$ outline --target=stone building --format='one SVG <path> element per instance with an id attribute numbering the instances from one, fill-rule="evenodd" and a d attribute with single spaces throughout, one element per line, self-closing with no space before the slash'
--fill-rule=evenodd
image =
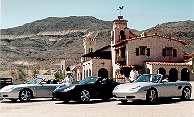
<path id="1" fill-rule="evenodd" d="M 181 80 L 194 80 L 194 78 L 191 73 L 192 67 L 189 63 L 185 62 L 184 57 L 185 51 L 183 47 L 189 43 L 187 43 L 181 40 L 173 39 L 175 38 L 161 36 L 157 34 L 149 35 L 145 33 L 143 33 L 139 36 L 134 35 L 129 29 L 127 26 L 127 20 L 123 19 L 123 17 L 119 15 L 118 19 L 114 20 L 113 23 L 112 39 L 111 44 L 112 59 L 113 73 L 113 78 L 119 79 L 120 76 L 124 75 L 128 78 L 131 68 L 132 70 L 132 66 L 135 66 L 139 68 L 139 72 L 142 73 L 159 73 L 164 75 L 168 75 L 170 80 L 172 81 Z"/>
<path id="2" fill-rule="evenodd" d="M 111 54 L 110 45 L 104 47 L 96 50 L 95 46 L 96 42 L 95 38 L 92 35 L 92 33 L 88 33 L 88 34 L 83 40 L 84 53 L 81 58 L 81 64 L 78 64 L 77 67 L 77 80 L 80 80 L 85 78 L 91 76 L 108 77 L 106 78 L 111 77 L 112 79 L 112 69 Z"/>
<path id="3" fill-rule="evenodd" d="M 111 44 L 101 48 L 97 50 L 95 48 L 96 41 L 91 32 L 84 38 L 83 43 L 84 49 L 85 51 L 80 64 L 77 67 L 77 79 L 80 80 L 85 78 L 89 76 L 97 76 L 113 78 L 117 81 L 124 80 L 123 76 L 128 77 L 133 66 L 137 67 L 140 74 L 147 73 L 155 74 L 158 73 L 168 76 L 171 81 L 182 80 L 194 80 L 192 73 L 192 68 L 193 62 L 186 61 L 184 55 L 185 57 L 185 51 L 184 46 L 190 44 L 184 41 L 169 37 L 161 36 L 158 34 L 147 35 L 144 31 L 141 35 L 137 36 L 128 28 L 127 24 L 127 20 L 124 19 L 123 16 L 118 16 L 118 18 L 113 21 L 113 28 L 111 34 Z"/>

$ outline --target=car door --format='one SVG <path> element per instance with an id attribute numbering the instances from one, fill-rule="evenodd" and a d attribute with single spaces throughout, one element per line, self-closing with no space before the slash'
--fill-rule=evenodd
<path id="1" fill-rule="evenodd" d="M 164 82 L 160 83 L 161 84 L 157 87 L 159 87 L 160 97 L 173 97 L 178 95 L 177 91 L 178 89 L 178 85 L 174 82 Z"/>
<path id="2" fill-rule="evenodd" d="M 52 97 L 52 91 L 57 87 L 55 85 L 49 84 L 40 84 L 36 87 L 36 91 L 37 97 Z"/>
<path id="3" fill-rule="evenodd" d="M 109 80 L 105 78 L 100 81 L 99 82 L 97 86 L 97 91 L 99 95 L 97 96 L 100 98 L 105 97 L 109 96 L 108 97 L 112 95 L 112 89 L 111 82 L 109 82 Z"/>

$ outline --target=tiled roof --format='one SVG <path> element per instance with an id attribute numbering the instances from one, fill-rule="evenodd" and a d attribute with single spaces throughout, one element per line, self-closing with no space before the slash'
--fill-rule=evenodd
<path id="1" fill-rule="evenodd" d="M 192 43 L 193 42 L 186 40 L 188 41 L 184 40 L 181 40 L 173 38 L 174 37 L 161 36 L 157 34 L 152 34 L 154 35 L 148 35 L 144 37 L 140 37 L 139 35 L 139 37 L 135 37 L 121 41 L 115 44 L 114 46 L 119 46 L 124 44 L 129 41 L 139 40 L 142 39 L 150 37 L 157 37 L 166 39 L 179 42 L 180 43 L 184 45 L 188 45 Z"/>
<path id="2" fill-rule="evenodd" d="M 188 63 L 182 63 L 168 62 L 145 62 L 146 64 L 153 65 L 169 65 L 173 66 L 171 65 L 175 66 L 179 66 L 186 65 L 190 66 L 190 64 Z"/>

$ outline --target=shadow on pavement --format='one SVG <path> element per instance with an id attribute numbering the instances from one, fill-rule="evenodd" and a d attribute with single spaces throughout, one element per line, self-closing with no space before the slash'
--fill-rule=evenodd
<path id="1" fill-rule="evenodd" d="M 114 99 L 110 99 L 105 101 L 100 99 L 95 99 L 91 100 L 89 102 L 85 103 L 79 101 L 75 101 L 63 102 L 65 101 L 54 103 L 57 104 L 91 104 L 102 103 L 107 102 L 116 101 Z"/>
<path id="2" fill-rule="evenodd" d="M 18 100 L 16 101 L 15 99 L 14 101 L 8 100 L 1 100 L 0 104 L 1 103 L 10 103 L 8 104 L 15 103 L 27 103 L 40 102 L 52 101 L 56 101 L 52 99 L 33 99 L 27 102 L 21 102 Z"/>
<path id="3" fill-rule="evenodd" d="M 139 100 L 131 102 L 126 102 L 128 103 L 123 104 L 120 102 L 119 101 L 118 105 L 157 105 L 170 104 L 182 102 L 186 102 L 184 101 L 183 101 L 177 98 L 175 99 L 171 99 L 167 98 L 165 99 L 161 99 L 155 104 L 150 104 L 145 101 Z M 190 101 L 194 101 L 194 99 L 189 99 L 191 100 L 187 100 Z"/>

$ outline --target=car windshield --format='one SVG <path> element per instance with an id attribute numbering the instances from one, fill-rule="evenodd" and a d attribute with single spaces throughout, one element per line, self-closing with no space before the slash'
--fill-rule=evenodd
<path id="1" fill-rule="evenodd" d="M 92 84 L 96 82 L 98 78 L 96 77 L 89 77 L 85 79 L 84 79 L 79 82 L 79 84 L 83 85 L 84 84 Z"/>
<path id="2" fill-rule="evenodd" d="M 136 82 L 147 82 L 158 83 L 162 77 L 161 75 L 157 74 L 144 74 L 140 76 L 139 76 L 137 80 L 133 81 Z"/>
<path id="3" fill-rule="evenodd" d="M 25 83 L 27 84 L 38 84 L 42 82 L 44 80 L 41 78 L 35 78 L 37 79 L 30 80 Z"/>

